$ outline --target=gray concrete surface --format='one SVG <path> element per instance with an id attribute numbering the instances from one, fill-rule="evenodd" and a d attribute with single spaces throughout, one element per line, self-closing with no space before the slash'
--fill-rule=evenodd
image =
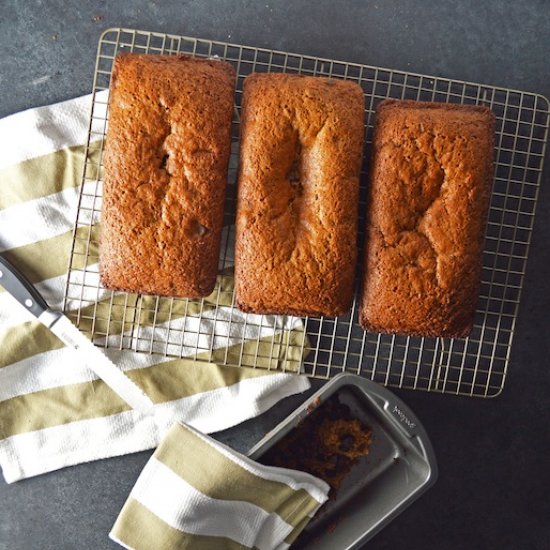
<path id="1" fill-rule="evenodd" d="M 97 40 L 104 27 L 122 26 L 224 40 L 473 81 L 537 92 L 550 97 L 550 3 L 544 0 L 504 1 L 385 0 L 369 1 L 201 1 L 38 1 L 0 0 L 0 116 L 83 94 L 90 90 Z M 544 550 L 550 548 L 550 428 L 550 334 L 548 318 L 550 309 L 550 251 L 549 242 L 550 186 L 548 165 L 540 197 L 528 268 L 507 385 L 501 397 L 486 401 L 411 392 L 398 392 L 426 424 L 440 462 L 440 479 L 433 489 L 368 544 L 369 550 L 427 549 L 511 549 Z M 98 550 L 117 547 L 106 536 L 149 452 L 77 466 L 9 486 L 0 481 L 0 550 L 26 549 L 57 550 L 82 548 Z M 246 449 L 306 396 L 286 400 L 263 416 L 219 435 L 221 439 L 239 449 Z"/>

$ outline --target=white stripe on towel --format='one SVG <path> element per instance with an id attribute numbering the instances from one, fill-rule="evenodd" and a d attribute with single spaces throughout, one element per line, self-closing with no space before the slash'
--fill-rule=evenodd
<path id="1" fill-rule="evenodd" d="M 11 137 L 4 141 L 0 150 L 0 169 L 68 147 L 79 145 L 86 143 L 88 135 L 88 124 L 92 94 L 52 105 L 31 109 L 0 119 L 0 135 Z M 108 91 L 101 91 L 96 95 L 97 107 L 96 116 L 99 117 L 93 128 L 94 132 L 91 136 L 92 141 L 102 139 L 104 128 L 100 121 L 101 115 L 101 109 L 105 114 Z"/>
<path id="2" fill-rule="evenodd" d="M 172 527 L 186 533 L 207 536 L 227 537 L 249 548 L 255 547 L 261 550 L 272 550 L 278 542 L 292 532 L 293 527 L 275 513 L 269 513 L 250 502 L 213 499 L 197 490 L 153 456 L 138 479 L 130 495 L 163 521 Z M 246 518 L 246 522 L 236 522 L 234 517 Z"/>

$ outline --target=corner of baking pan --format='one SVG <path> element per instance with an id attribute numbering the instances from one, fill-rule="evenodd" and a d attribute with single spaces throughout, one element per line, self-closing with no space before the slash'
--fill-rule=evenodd
<path id="1" fill-rule="evenodd" d="M 293 427 L 302 420 L 304 416 L 310 413 L 329 397 L 341 388 L 347 385 L 355 386 L 361 389 L 378 409 L 383 414 L 391 421 L 393 425 L 412 441 L 428 467 L 427 477 L 421 488 L 423 493 L 437 481 L 439 471 L 434 449 L 426 431 L 419 419 L 406 404 L 391 391 L 375 382 L 351 373 L 341 373 L 330 379 L 327 383 L 271 430 L 257 443 L 248 451 L 247 456 L 253 459 L 258 458 L 268 443 L 274 444 L 280 439 Z"/>

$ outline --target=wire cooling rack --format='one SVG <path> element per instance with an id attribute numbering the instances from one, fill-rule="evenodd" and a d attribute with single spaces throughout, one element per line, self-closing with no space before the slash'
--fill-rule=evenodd
<path id="1" fill-rule="evenodd" d="M 99 42 L 93 86 L 94 97 L 86 157 L 65 298 L 65 312 L 99 345 L 232 365 L 296 371 L 301 363 L 303 372 L 311 377 L 328 378 L 342 371 L 352 372 L 389 386 L 471 396 L 491 397 L 499 394 L 505 382 L 532 231 L 550 119 L 548 101 L 542 96 L 513 90 L 338 61 L 188 37 L 124 29 L 108 29 Z M 235 207 L 240 105 L 244 78 L 250 73 L 274 71 L 329 76 L 357 81 L 364 90 L 366 102 L 366 143 L 365 160 L 369 160 L 374 112 L 378 103 L 387 97 L 490 106 L 497 118 L 495 177 L 484 249 L 481 294 L 472 335 L 465 339 L 420 338 L 364 332 L 358 324 L 357 301 L 348 315 L 338 318 L 317 318 L 275 317 L 244 314 L 233 307 L 233 228 Z M 114 56 L 122 52 L 161 54 L 188 54 L 225 59 L 235 66 L 238 76 L 232 132 L 233 142 L 218 283 L 212 295 L 202 300 L 187 300 L 109 292 L 101 287 L 98 276 L 97 233 L 101 207 L 102 186 L 101 177 L 103 145 L 106 130 L 108 90 Z M 360 229 L 364 224 L 366 171 L 362 172 Z"/>

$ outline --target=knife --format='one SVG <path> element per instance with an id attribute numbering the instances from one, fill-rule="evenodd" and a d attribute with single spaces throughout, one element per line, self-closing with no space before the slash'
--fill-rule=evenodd
<path id="1" fill-rule="evenodd" d="M 79 351 L 87 366 L 92 370 L 131 407 L 146 415 L 153 414 L 154 403 L 137 385 L 88 339 L 84 335 L 63 313 L 51 309 L 37 290 L 13 265 L 0 255 L 0 285 L 55 335 L 68 346 Z"/>

